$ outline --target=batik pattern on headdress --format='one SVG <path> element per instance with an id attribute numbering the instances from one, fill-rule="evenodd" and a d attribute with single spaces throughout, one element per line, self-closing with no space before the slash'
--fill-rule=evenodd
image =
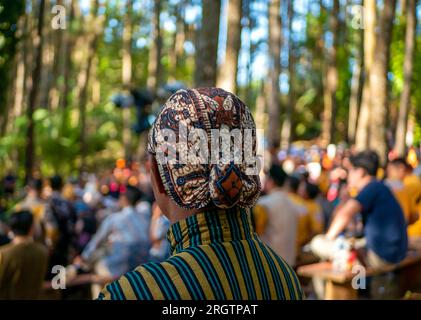
<path id="1" fill-rule="evenodd" d="M 181 207 L 189 209 L 195 208 L 200 209 L 212 204 L 221 208 L 229 208 L 236 205 L 246 208 L 252 207 L 259 196 L 261 187 L 258 175 L 246 175 L 247 168 L 251 165 L 245 161 L 238 163 L 232 161 L 228 163 L 174 163 L 170 162 L 164 163 L 157 161 L 160 175 L 167 194 Z M 252 116 L 246 105 L 236 96 L 221 89 L 213 88 L 202 88 L 198 89 L 180 90 L 169 98 L 162 108 L 154 124 L 149 133 L 148 151 L 156 156 L 157 150 L 165 141 L 164 129 L 171 129 L 177 136 L 183 126 L 189 132 L 199 128 L 207 132 L 208 143 L 211 147 L 211 129 L 226 129 L 230 131 L 234 129 L 250 129 L 255 131 L 255 124 Z M 252 141 L 252 154 L 256 155 L 256 136 L 254 133 Z M 194 147 L 194 141 L 188 140 L 186 146 L 189 153 Z M 180 153 L 187 150 L 179 149 L 177 153 L 177 158 L 179 161 Z"/>

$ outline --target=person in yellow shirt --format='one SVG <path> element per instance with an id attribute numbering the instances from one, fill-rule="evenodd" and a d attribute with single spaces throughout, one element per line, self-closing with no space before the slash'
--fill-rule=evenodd
<path id="1" fill-rule="evenodd" d="M 323 213 L 321 205 L 317 201 L 318 196 L 320 191 L 318 186 L 308 181 L 303 181 L 300 185 L 299 191 L 299 195 L 304 199 L 304 205 L 306 206 L 308 214 L 307 216 L 306 233 L 309 239 L 313 238 L 315 235 L 323 233 L 324 227 L 324 220 Z"/>
<path id="2" fill-rule="evenodd" d="M 397 158 L 390 162 L 389 163 L 387 169 L 387 183 L 392 190 L 404 213 L 408 226 L 408 234 L 411 236 L 421 236 L 421 222 L 420 218 L 421 208 L 421 179 L 412 173 L 412 167 L 408 164 L 404 158 Z"/>
<path id="3" fill-rule="evenodd" d="M 41 196 L 43 187 L 43 183 L 41 179 L 32 179 L 28 182 L 27 189 L 27 194 L 24 199 L 17 204 L 15 208 L 16 212 L 23 210 L 27 210 L 33 215 L 34 227 L 34 240 L 41 243 L 45 244 L 46 240 L 45 216 L 46 214 L 46 204 L 45 200 Z"/>
<path id="4" fill-rule="evenodd" d="M 412 205 L 415 206 L 417 215 L 415 217 L 414 223 L 408 226 L 408 235 L 412 237 L 421 237 L 421 178 L 412 173 L 412 168 L 408 168 L 408 172 L 403 181 L 405 187 L 408 191 L 410 195 L 412 201 Z"/>

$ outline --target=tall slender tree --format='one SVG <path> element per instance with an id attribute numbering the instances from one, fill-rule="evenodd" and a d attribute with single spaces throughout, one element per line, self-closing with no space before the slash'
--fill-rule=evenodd
<path id="1" fill-rule="evenodd" d="M 376 25 L 376 0 L 365 0 L 364 3 L 364 83 L 362 101 L 358 118 L 356 137 L 356 149 L 360 151 L 367 149 L 369 146 L 369 128 L 371 109 L 371 101 L 370 80 L 369 82 L 372 66 L 374 60 L 376 41 L 376 35 L 375 31 Z"/>
<path id="2" fill-rule="evenodd" d="M 64 57 L 66 53 L 65 48 L 66 35 L 66 30 L 60 29 L 54 31 L 52 35 L 53 51 L 54 52 L 52 64 L 52 73 L 50 77 L 48 86 L 49 90 L 48 97 L 48 105 L 51 110 L 55 111 L 59 106 L 61 97 L 60 93 L 62 92 L 63 86 L 63 81 L 62 77 L 64 65 Z M 57 0 L 55 5 L 64 6 L 63 0 Z"/>
<path id="3" fill-rule="evenodd" d="M 99 15 L 99 6 L 100 8 L 99 0 L 91 0 L 91 10 L 89 20 L 89 32 L 87 35 L 88 51 L 87 49 L 86 63 L 82 73 L 81 88 L 79 100 L 79 114 L 80 134 L 79 138 L 80 148 L 80 159 L 81 157 L 79 172 L 82 173 L 86 170 L 86 158 L 88 153 L 87 136 L 87 121 L 86 114 L 88 99 L 89 80 L 91 77 L 91 73 L 93 66 L 93 64 L 97 49 L 100 35 L 102 33 L 103 25 L 103 17 Z"/>
<path id="4" fill-rule="evenodd" d="M 76 1 L 70 1 L 70 10 L 69 19 L 67 24 L 68 26 L 65 32 L 64 46 L 63 79 L 63 91 L 62 96 L 60 100 L 60 106 L 62 109 L 67 108 L 70 104 L 70 97 L 71 87 L 70 89 L 71 81 L 71 77 L 73 66 L 72 56 L 74 45 L 74 25 L 76 6 Z"/>
<path id="5" fill-rule="evenodd" d="M 269 3 L 268 11 L 269 17 L 268 29 L 269 41 L 269 61 L 268 94 L 267 92 L 268 101 L 267 105 L 269 118 L 267 138 L 269 142 L 270 147 L 279 147 L 280 141 L 280 110 L 279 79 L 281 71 L 281 63 L 280 59 L 282 38 L 282 27 L 280 11 L 280 0 L 271 0 Z"/>
<path id="6" fill-rule="evenodd" d="M 355 144 L 355 139 L 357 127 L 358 115 L 360 110 L 364 80 L 364 33 L 362 27 L 361 29 L 355 30 L 353 39 L 356 43 L 355 48 L 355 55 L 354 53 L 355 61 L 352 78 L 349 106 L 348 129 L 347 135 L 347 139 L 350 144 Z"/>
<path id="7" fill-rule="evenodd" d="M 18 25 L 17 36 L 20 40 L 18 44 L 15 64 L 16 64 L 15 78 L 13 92 L 15 93 L 13 97 L 9 96 L 10 104 L 10 112 L 14 118 L 21 116 L 24 109 L 25 96 L 26 92 L 25 87 L 25 75 L 28 71 L 25 62 L 25 43 L 24 38 L 27 34 L 27 27 L 28 19 L 27 15 L 23 15 L 19 20 Z M 14 122 L 10 117 L 7 119 L 8 127 L 9 128 L 5 131 L 10 133 L 13 128 Z"/>
<path id="8" fill-rule="evenodd" d="M 0 84 L 0 137 L 5 133 L 8 122 L 8 116 L 9 112 L 8 108 L 11 104 L 12 100 L 11 89 L 11 82 L 13 85 L 13 73 L 15 73 L 15 56 L 17 47 L 19 40 L 19 29 L 16 27 L 19 23 L 20 17 L 24 12 L 25 2 L 21 0 L 10 2 L 2 2 L 0 5 L 0 53 L 0 77 L 2 80 Z"/>
<path id="9" fill-rule="evenodd" d="M 152 19 L 152 37 L 151 35 L 152 42 L 150 47 L 149 56 L 148 73 L 147 86 L 152 92 L 156 92 L 159 84 L 161 71 L 162 67 L 161 65 L 162 43 L 162 39 L 160 23 L 161 5 L 161 0 L 154 0 L 153 14 Z"/>
<path id="10" fill-rule="evenodd" d="M 295 61 L 294 52 L 293 33 L 293 29 L 292 31 L 294 13 L 293 0 L 289 0 L 288 5 L 288 35 L 289 33 L 288 42 L 288 68 L 289 84 L 288 101 L 288 105 L 286 109 L 286 115 L 282 130 L 282 147 L 288 149 L 292 141 L 293 117 L 294 110 L 295 104 L 295 88 L 294 84 L 295 78 Z"/>
<path id="11" fill-rule="evenodd" d="M 132 79 L 132 32 L 133 34 L 132 18 L 131 17 L 133 13 L 133 0 L 127 0 L 125 8 L 124 26 L 123 35 L 123 43 L 122 66 L 122 79 L 123 85 L 127 91 L 130 87 Z M 131 109 L 129 108 L 123 108 L 123 142 L 125 151 L 125 155 L 126 159 L 131 159 L 131 131 L 130 133 Z"/>
<path id="12" fill-rule="evenodd" d="M 170 76 L 171 80 L 178 80 L 179 70 L 181 68 L 184 57 L 184 46 L 186 39 L 186 29 L 185 14 L 186 10 L 187 2 L 186 0 L 180 0 L 174 9 L 174 14 L 176 22 L 176 27 L 173 35 L 172 36 L 172 46 L 169 57 L 170 61 Z"/>
<path id="13" fill-rule="evenodd" d="M 417 23 L 416 8 L 417 0 L 406 0 L 406 27 L 405 44 L 404 73 L 404 81 L 403 88 L 400 99 L 399 112 L 396 135 L 396 151 L 401 156 L 405 155 L 406 148 L 405 143 L 408 124 L 408 118 L 410 106 L 411 88 L 411 84 L 413 72 L 414 56 L 416 41 L 416 29 Z"/>
<path id="14" fill-rule="evenodd" d="M 337 102 L 336 93 L 338 86 L 339 79 L 337 61 L 338 42 L 339 22 L 339 15 L 340 5 L 339 0 L 333 0 L 333 7 L 330 16 L 330 31 L 332 35 L 332 45 L 327 50 L 327 63 L 325 85 L 323 118 L 322 131 L 322 142 L 325 146 L 330 143 L 331 143 L 334 137 L 335 125 L 335 119 L 337 108 Z"/>
<path id="15" fill-rule="evenodd" d="M 217 75 L 217 56 L 218 50 L 219 28 L 220 20 L 221 0 L 202 0 L 202 17 L 201 26 L 196 36 L 195 70 L 195 86 L 212 87 L 216 85 Z"/>
<path id="16" fill-rule="evenodd" d="M 217 82 L 217 86 L 231 92 L 236 93 L 237 89 L 238 58 L 241 46 L 241 33 L 242 27 L 241 25 L 243 2 L 242 0 L 229 0 L 228 5 L 228 11 L 227 15 L 228 21 L 225 59 L 220 67 Z"/>
<path id="17" fill-rule="evenodd" d="M 25 157 L 25 182 L 32 178 L 34 165 L 35 155 L 34 121 L 33 115 L 36 107 L 36 104 L 39 91 L 39 85 L 41 77 L 42 63 L 44 18 L 45 0 L 40 0 L 39 4 L 38 17 L 36 46 L 35 61 L 35 66 L 32 73 L 32 86 L 29 95 L 29 102 L 26 115 L 28 123 L 27 126 L 26 138 Z"/>
<path id="18" fill-rule="evenodd" d="M 380 22 L 379 20 L 379 31 L 376 37 L 376 46 L 375 55 L 369 80 L 370 81 L 371 103 L 371 114 L 373 115 L 370 119 L 370 148 L 376 151 L 379 154 L 382 165 L 386 163 L 387 156 L 386 125 L 389 99 L 388 92 L 388 75 L 390 55 L 390 47 L 397 0 L 384 1 Z"/>

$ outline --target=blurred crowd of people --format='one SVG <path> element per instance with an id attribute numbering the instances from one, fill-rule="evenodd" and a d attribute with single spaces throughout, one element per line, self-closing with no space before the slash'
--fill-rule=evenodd
<path id="1" fill-rule="evenodd" d="M 263 178 L 263 194 L 253 211 L 256 233 L 292 266 L 298 266 L 322 259 L 334 260 L 334 253 L 339 238 L 352 239 L 350 247 L 368 249 L 368 253 L 356 255 L 365 264 L 371 267 L 397 263 L 405 257 L 409 241 L 421 238 L 421 180 L 420 151 L 414 148 L 409 149 L 406 157 L 399 157 L 391 152 L 385 165 L 381 165 L 378 155 L 374 151 L 357 152 L 342 145 L 329 145 L 325 150 L 316 146 L 306 147 L 293 147 L 290 152 L 270 150 L 271 165 L 266 169 Z"/>
<path id="2" fill-rule="evenodd" d="M 57 265 L 65 267 L 71 266 L 79 273 L 91 273 L 112 280 L 146 262 L 153 261 L 160 262 L 167 258 L 170 250 L 166 235 L 169 223 L 155 203 L 149 175 L 150 163 L 146 160 L 139 164 L 119 160 L 110 172 L 85 175 L 78 179 L 64 179 L 58 176 L 31 179 L 23 190 L 17 190 L 14 174 L 7 174 L 2 181 L 2 207 L 0 227 L 0 299 L 29 298 L 40 297 L 43 281 L 54 279 L 53 267 Z M 316 147 L 292 148 L 289 152 L 270 150 L 271 165 L 261 174 L 263 193 L 253 211 L 253 221 L 256 233 L 293 267 L 312 262 L 314 258 L 332 258 L 333 242 L 340 235 L 350 239 L 363 239 L 367 259 L 373 266 L 401 261 L 405 256 L 408 238 L 421 237 L 421 173 L 419 150 L 410 149 L 406 158 L 390 155 L 386 165 L 381 167 L 377 154 L 367 151 L 359 154 L 343 146 L 329 145 L 326 150 Z M 92 285 L 92 297 L 97 297 L 100 285 Z"/>
<path id="3" fill-rule="evenodd" d="M 3 184 L 3 209 L 0 222 L 0 299 L 34 299 L 40 297 L 44 281 L 53 279 L 56 275 L 53 266 L 62 266 L 68 270 L 76 270 L 76 274 L 93 273 L 110 281 L 146 262 L 165 260 L 169 254 L 169 244 L 166 238 L 169 222 L 155 204 L 149 176 L 149 161 L 145 160 L 140 165 L 136 163 L 127 163 L 121 159 L 111 171 L 103 174 L 90 174 L 78 179 L 65 179 L 57 175 L 47 179 L 37 178 L 31 179 L 23 190 L 16 190 L 13 174 L 6 175 Z M 92 296 L 97 297 L 101 284 L 92 286 Z M 38 267 L 37 272 L 32 269 L 35 263 Z M 28 259 L 28 254 L 35 255 Z"/>

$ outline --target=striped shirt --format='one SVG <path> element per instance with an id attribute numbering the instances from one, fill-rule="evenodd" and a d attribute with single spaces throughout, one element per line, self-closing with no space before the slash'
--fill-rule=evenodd
<path id="1" fill-rule="evenodd" d="M 174 300 L 185 299 L 201 300 L 206 299 L 228 300 L 265 299 L 302 299 L 303 295 L 297 277 L 291 267 L 271 249 L 261 241 L 254 232 L 251 222 L 249 209 L 234 208 L 229 210 L 207 211 L 191 216 L 172 225 L 168 233 L 168 238 L 171 244 L 171 257 L 163 263 L 147 263 L 124 275 L 118 280 L 105 286 L 98 298 L 115 300 L 130 299 L 170 299 Z"/>

